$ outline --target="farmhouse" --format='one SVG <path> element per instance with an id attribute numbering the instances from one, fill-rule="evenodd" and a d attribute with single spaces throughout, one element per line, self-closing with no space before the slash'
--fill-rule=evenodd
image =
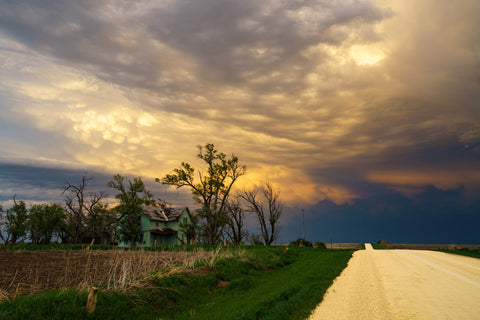
<path id="1" fill-rule="evenodd" d="M 176 245 L 186 243 L 186 237 L 179 227 L 181 222 L 186 224 L 191 222 L 191 216 L 188 207 L 180 208 L 165 208 L 149 206 L 143 206 L 143 212 L 141 220 L 141 231 L 142 235 L 141 242 L 145 246 Z"/>

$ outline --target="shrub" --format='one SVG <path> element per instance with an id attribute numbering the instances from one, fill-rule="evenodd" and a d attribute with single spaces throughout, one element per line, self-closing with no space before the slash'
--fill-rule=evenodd
<path id="1" fill-rule="evenodd" d="M 310 241 L 306 240 L 301 239 L 303 238 L 299 238 L 296 240 L 291 242 L 290 245 L 290 246 L 301 247 L 301 246 L 308 247 L 313 247 L 313 245 Z"/>
<path id="2" fill-rule="evenodd" d="M 317 248 L 322 249 L 326 249 L 326 247 L 325 243 L 317 241 L 314 246 Z"/>

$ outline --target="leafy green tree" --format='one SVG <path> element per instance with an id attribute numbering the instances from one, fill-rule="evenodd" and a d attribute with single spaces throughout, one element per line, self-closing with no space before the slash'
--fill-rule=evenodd
<path id="1" fill-rule="evenodd" d="M 122 241 L 130 242 L 131 246 L 135 246 L 140 240 L 140 221 L 142 214 L 142 205 L 152 205 L 156 203 L 151 193 L 146 188 L 140 177 L 137 177 L 132 180 L 126 179 L 122 175 L 118 174 L 106 185 L 109 187 L 117 190 L 120 192 L 114 197 L 120 201 L 120 203 L 115 209 L 119 215 L 119 234 Z"/>
<path id="2" fill-rule="evenodd" d="M 62 223 L 66 217 L 64 210 L 59 204 L 38 204 L 31 206 L 29 216 L 29 232 L 31 241 L 36 244 L 48 244 L 51 242 L 53 235 L 59 235 Z"/>
<path id="3" fill-rule="evenodd" d="M 188 162 L 182 162 L 180 167 L 173 170 L 173 173 L 165 175 L 162 179 L 156 179 L 156 181 L 179 188 L 186 186 L 190 188 L 195 200 L 201 205 L 201 209 L 197 210 L 197 214 L 203 223 L 200 227 L 201 234 L 205 239 L 208 244 L 216 244 L 221 240 L 223 231 L 229 219 L 226 210 L 226 205 L 231 189 L 239 177 L 245 174 L 246 166 L 239 163 L 239 159 L 234 154 L 229 158 L 223 153 L 216 150 L 214 144 L 209 143 L 204 146 L 199 145 L 198 148 L 197 158 L 203 161 L 207 165 L 206 172 L 194 169 Z M 198 178 L 194 177 L 198 174 Z"/>
<path id="4" fill-rule="evenodd" d="M 2 208 L 0 206 L 0 217 L 1 215 L 0 224 L 0 237 L 7 246 L 9 244 L 14 245 L 18 241 L 27 236 L 27 232 L 28 212 L 24 201 L 17 202 L 14 195 L 13 199 L 14 205 L 4 213 Z M 2 231 L 2 227 L 5 231 L 5 235 Z"/>

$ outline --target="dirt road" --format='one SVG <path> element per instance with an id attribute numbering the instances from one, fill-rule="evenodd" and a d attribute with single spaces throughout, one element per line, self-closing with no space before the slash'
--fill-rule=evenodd
<path id="1" fill-rule="evenodd" d="M 355 252 L 347 267 L 328 290 L 323 301 L 312 314 L 309 320 L 332 319 L 390 319 L 394 320 L 431 319 L 480 319 L 480 259 L 478 259 L 431 251 L 403 250 L 373 250 L 371 245 L 367 244 L 366 249 Z"/>

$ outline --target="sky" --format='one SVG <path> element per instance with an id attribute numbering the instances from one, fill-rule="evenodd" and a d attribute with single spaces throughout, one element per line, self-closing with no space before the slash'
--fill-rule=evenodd
<path id="1" fill-rule="evenodd" d="M 373 1 L 273 0 L 49 1 L 0 1 L 0 203 L 8 209 L 14 196 L 28 202 L 61 202 L 64 182 L 79 184 L 82 174 L 95 177 L 90 190 L 105 190 L 112 196 L 116 193 L 105 186 L 116 172 L 129 177 L 141 176 L 155 195 L 175 205 L 194 205 L 188 190 L 176 190 L 153 182 L 186 161 L 199 168 L 196 146 L 211 143 L 228 155 L 234 153 L 247 168 L 247 174 L 237 182 L 238 191 L 269 181 L 279 190 L 284 205 L 279 242 L 288 242 L 303 236 L 302 208 L 307 240 L 330 242 L 375 242 L 379 240 L 409 243 L 480 243 L 480 31 L 480 2 L 476 0 Z M 254 231 L 254 217 L 248 218 Z"/>

